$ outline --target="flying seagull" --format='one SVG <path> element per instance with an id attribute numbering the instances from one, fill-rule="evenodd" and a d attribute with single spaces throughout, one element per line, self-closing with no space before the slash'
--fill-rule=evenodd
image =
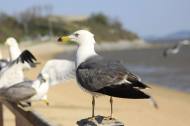
<path id="1" fill-rule="evenodd" d="M 76 66 L 77 64 L 76 76 L 78 83 L 81 87 L 92 95 L 92 117 L 94 117 L 95 97 L 96 96 L 101 94 L 110 96 L 111 112 L 110 117 L 112 117 L 113 109 L 113 101 L 112 97 L 124 98 L 137 99 L 151 99 L 153 102 L 155 107 L 157 107 L 157 103 L 153 100 L 151 96 L 141 90 L 150 87 L 148 86 L 142 82 L 140 78 L 129 71 L 125 68 L 123 64 L 119 61 L 110 60 L 97 54 L 94 49 L 95 41 L 94 36 L 91 32 L 84 30 L 80 30 L 75 32 L 68 36 L 64 36 L 59 38 L 58 41 L 60 42 L 73 41 L 77 43 L 78 47 L 76 55 Z"/>
<path id="2" fill-rule="evenodd" d="M 24 78 L 23 75 L 22 69 L 22 65 L 26 62 L 30 65 L 34 65 L 36 60 L 36 58 L 27 50 L 26 50 L 22 52 L 19 57 L 16 57 L 18 58 L 14 60 L 9 62 L 3 67 L 2 68 L 0 72 L 0 88 L 3 88 L 8 87 L 16 83 L 21 82 L 22 82 Z"/>
<path id="3" fill-rule="evenodd" d="M 163 56 L 166 57 L 170 54 L 177 54 L 180 50 L 181 47 L 185 45 L 190 45 L 190 41 L 186 40 L 182 41 L 178 43 L 172 47 L 165 49 L 163 53 Z"/>
<path id="4" fill-rule="evenodd" d="M 32 102 L 37 101 L 43 101 L 48 105 L 49 105 L 48 98 L 47 94 L 50 86 L 53 86 L 66 80 L 71 79 L 75 77 L 75 65 L 73 61 L 65 60 L 59 60 L 53 59 L 55 60 L 51 60 L 47 61 L 47 62 L 42 69 L 35 80 L 29 80 L 21 82 L 7 88 L 2 88 L 4 89 L 0 90 L 0 96 L 6 100 L 16 103 L 17 103 L 23 107 L 31 106 Z"/>
<path id="5" fill-rule="evenodd" d="M 53 59 L 48 61 L 47 62 L 44 66 L 40 73 L 42 75 L 46 74 L 47 75 L 49 76 L 48 80 L 48 84 L 51 86 L 61 83 L 67 80 L 74 79 L 75 77 L 76 68 L 75 66 L 75 62 L 73 61 L 62 59 L 64 60 L 57 59 Z"/>
<path id="6" fill-rule="evenodd" d="M 21 53 L 21 51 L 19 47 L 19 45 L 17 41 L 14 37 L 8 37 L 5 42 L 5 45 L 8 46 L 9 50 L 10 59 L 11 61 L 16 59 Z M 23 66 L 23 70 L 28 69 L 32 68 L 30 67 L 34 67 L 36 66 L 32 66 L 27 63 L 26 62 Z M 38 64 L 36 63 L 34 64 L 32 65 L 34 65 Z"/>

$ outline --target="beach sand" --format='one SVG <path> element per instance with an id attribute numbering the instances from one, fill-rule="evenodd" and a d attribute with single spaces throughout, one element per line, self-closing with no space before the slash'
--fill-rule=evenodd
<path id="1" fill-rule="evenodd" d="M 190 126 L 190 107 L 189 109 L 190 101 L 190 94 L 180 92 L 157 86 L 150 84 L 152 88 L 147 91 L 155 98 L 159 105 L 159 109 L 155 109 L 148 100 L 136 100 L 122 99 L 114 98 L 114 112 L 113 116 L 121 121 L 125 123 L 126 126 Z M 88 94 L 82 91 L 74 80 L 66 82 L 62 84 L 57 85 L 51 88 L 48 94 L 50 106 L 46 106 L 45 104 L 40 102 L 36 103 L 33 103 L 33 109 L 39 113 L 47 119 L 56 124 L 63 126 L 74 126 L 78 120 L 91 116 L 91 96 Z M 33 52 L 41 63 L 38 67 L 30 71 L 26 72 L 28 78 L 32 79 L 36 77 L 38 72 L 40 71 L 44 63 L 48 60 L 54 57 L 55 55 L 64 51 L 64 47 L 53 43 L 46 44 L 40 44 L 36 46 L 28 47 L 21 47 L 23 48 L 27 48 Z M 105 96 L 96 98 L 96 107 L 95 111 L 96 115 L 103 115 L 107 116 L 110 114 L 110 110 L 109 97 Z M 6 108 L 4 112 L 5 126 L 14 126 L 14 117 Z M 2 52 L 5 52 L 4 48 Z"/>

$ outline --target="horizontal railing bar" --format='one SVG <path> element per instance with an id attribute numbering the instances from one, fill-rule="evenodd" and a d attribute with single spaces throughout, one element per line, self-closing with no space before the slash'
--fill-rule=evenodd
<path id="1" fill-rule="evenodd" d="M 25 122 L 29 123 L 34 126 L 55 126 L 55 125 L 51 123 L 38 114 L 37 112 L 33 111 L 26 111 L 19 107 L 15 104 L 7 101 L 0 101 L 3 104 L 13 113 L 14 113 L 14 115 L 20 119 L 21 119 Z"/>

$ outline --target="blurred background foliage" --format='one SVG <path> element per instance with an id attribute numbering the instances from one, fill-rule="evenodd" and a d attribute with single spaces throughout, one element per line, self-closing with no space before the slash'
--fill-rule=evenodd
<path id="1" fill-rule="evenodd" d="M 116 20 L 117 19 L 112 19 L 101 13 L 92 14 L 88 17 L 76 19 L 78 18 L 76 16 L 74 20 L 69 20 L 67 19 L 71 17 L 52 15 L 51 12 L 51 7 L 45 7 L 45 9 L 41 7 L 31 7 L 24 11 L 14 15 L 9 15 L 5 13 L 0 13 L 0 42 L 2 43 L 4 42 L 6 38 L 11 36 L 15 37 L 19 40 L 23 40 L 27 39 L 31 40 L 38 39 L 49 39 L 49 38 L 58 36 L 71 33 L 76 30 L 83 29 L 87 29 L 91 31 L 95 34 L 95 39 L 100 42 L 103 41 L 110 41 L 129 40 L 131 41 L 139 38 L 136 34 L 126 29 L 124 29 L 120 21 Z"/>

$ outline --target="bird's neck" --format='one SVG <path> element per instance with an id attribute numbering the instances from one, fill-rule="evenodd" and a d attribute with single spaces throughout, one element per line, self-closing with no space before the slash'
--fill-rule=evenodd
<path id="1" fill-rule="evenodd" d="M 89 44 L 84 44 L 79 46 L 77 50 L 76 59 L 77 59 L 76 62 L 77 66 L 78 66 L 87 59 L 92 56 L 97 55 L 97 53 L 95 51 L 94 47 L 94 43 L 87 43 Z"/>
<path id="2" fill-rule="evenodd" d="M 17 57 L 18 59 L 18 57 L 21 53 L 20 49 L 18 48 L 20 47 L 14 46 L 12 47 L 10 47 L 9 50 L 11 60 L 15 60 Z"/>

